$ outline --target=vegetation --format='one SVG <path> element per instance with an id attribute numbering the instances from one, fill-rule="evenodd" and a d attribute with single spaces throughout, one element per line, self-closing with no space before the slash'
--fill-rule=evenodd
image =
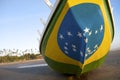
<path id="1" fill-rule="evenodd" d="M 40 59 L 41 57 L 41 55 L 39 54 L 31 54 L 27 53 L 29 54 L 25 54 L 21 56 L 12 56 L 8 55 L 4 56 L 0 56 L 0 63 L 14 62 L 19 61 L 31 60 L 36 59 Z"/>

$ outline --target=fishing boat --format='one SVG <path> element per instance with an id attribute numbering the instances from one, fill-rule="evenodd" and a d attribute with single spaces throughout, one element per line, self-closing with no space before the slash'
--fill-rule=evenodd
<path id="1" fill-rule="evenodd" d="M 112 13 L 111 9 L 110 2 L 109 0 L 57 0 L 54 6 L 51 5 L 49 1 L 49 0 L 46 1 L 52 11 L 48 20 L 46 24 L 44 24 L 46 28 L 45 28 L 40 44 L 40 51 L 48 65 L 54 70 L 60 73 L 67 74 L 75 74 L 80 75 L 84 73 L 88 72 L 97 68 L 104 62 L 110 49 L 110 46 L 113 40 L 114 36 L 114 27 Z"/>

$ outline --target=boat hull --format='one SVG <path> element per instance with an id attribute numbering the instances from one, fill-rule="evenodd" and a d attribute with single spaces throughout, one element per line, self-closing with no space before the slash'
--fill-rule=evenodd
<path id="1" fill-rule="evenodd" d="M 113 40 L 114 34 L 113 22 L 111 14 L 109 5 L 107 0 L 76 0 L 64 0 L 59 3 L 59 4 L 47 26 L 46 30 L 43 36 L 40 46 L 40 50 L 45 60 L 52 69 L 58 72 L 66 74 L 81 74 L 87 72 L 88 72 L 97 68 L 104 62 L 107 55 L 109 51 L 112 40 Z"/>

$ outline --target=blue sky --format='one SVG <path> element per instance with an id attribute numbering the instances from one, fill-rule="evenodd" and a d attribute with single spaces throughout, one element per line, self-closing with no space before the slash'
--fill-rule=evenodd
<path id="1" fill-rule="evenodd" d="M 115 35 L 114 39 L 112 43 L 111 48 L 113 50 L 119 49 L 120 51 L 120 9 L 119 8 L 120 0 L 109 0 L 111 1 L 111 5 L 113 9 L 113 15 L 114 21 Z"/>
<path id="2" fill-rule="evenodd" d="M 39 43 L 36 39 L 40 37 L 37 32 L 38 28 L 42 33 L 44 27 L 40 22 L 40 17 L 41 17 L 46 21 L 50 13 L 50 9 L 48 7 L 44 2 L 44 0 L 0 0 L 0 49 L 5 49 L 3 48 L 10 49 L 30 49 L 39 48 Z M 120 34 L 119 30 L 120 30 L 119 24 L 120 26 L 119 20 L 120 22 L 120 10 L 119 8 L 120 0 L 111 0 L 112 7 L 114 8 L 114 12 L 115 28 L 115 38 L 112 44 L 112 49 L 120 49 L 120 41 L 119 43 L 120 38 Z M 50 0 L 53 2 L 55 2 L 55 0 Z"/>

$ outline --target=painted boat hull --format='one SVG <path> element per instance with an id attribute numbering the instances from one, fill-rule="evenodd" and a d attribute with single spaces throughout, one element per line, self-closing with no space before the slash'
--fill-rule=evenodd
<path id="1" fill-rule="evenodd" d="M 109 51 L 110 47 L 112 41 L 114 36 L 114 32 L 113 21 L 110 9 L 108 2 L 108 0 L 61 0 L 58 7 L 57 8 L 52 16 L 51 20 L 50 20 L 44 33 L 42 39 L 40 46 L 40 51 L 42 54 L 45 60 L 52 69 L 58 72 L 65 74 L 81 74 L 87 72 L 88 72 L 97 68 L 104 62 L 107 55 Z"/>

